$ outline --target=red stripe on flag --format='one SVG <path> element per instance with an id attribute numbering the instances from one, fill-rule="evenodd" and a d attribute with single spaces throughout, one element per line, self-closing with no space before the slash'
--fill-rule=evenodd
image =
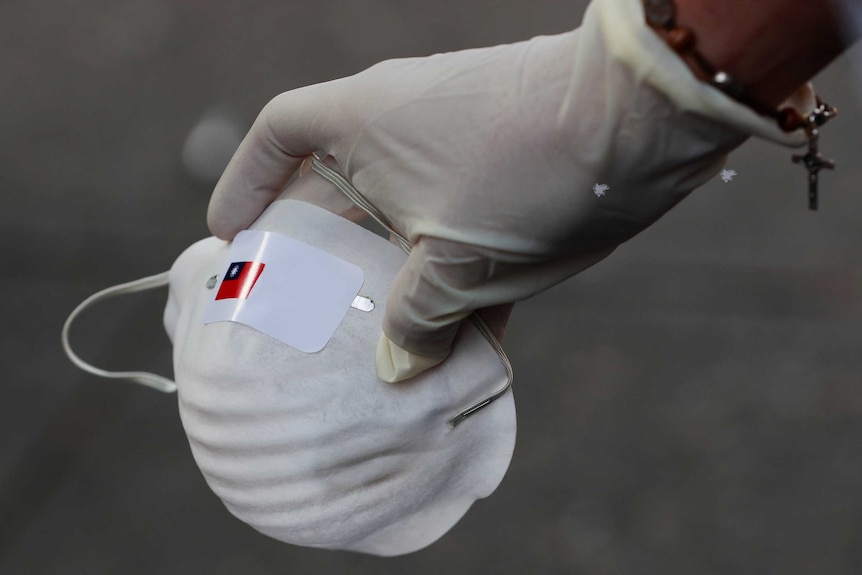
<path id="1" fill-rule="evenodd" d="M 228 299 L 247 299 L 253 287 L 263 271 L 265 264 L 261 262 L 242 262 L 244 265 L 242 271 L 234 278 L 230 279 L 225 277 L 216 295 L 215 300 Z"/>

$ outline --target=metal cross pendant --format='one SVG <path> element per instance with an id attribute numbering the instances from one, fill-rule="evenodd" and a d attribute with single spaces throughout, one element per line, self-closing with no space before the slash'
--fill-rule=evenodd
<path id="1" fill-rule="evenodd" d="M 793 163 L 802 163 L 808 171 L 808 188 L 809 210 L 817 210 L 818 204 L 818 173 L 822 168 L 833 169 L 835 165 L 834 161 L 826 159 L 818 150 L 817 145 L 818 135 L 816 129 L 811 131 L 809 138 L 809 147 L 808 152 L 804 155 L 793 155 Z"/>
<path id="2" fill-rule="evenodd" d="M 805 128 L 808 135 L 808 152 L 804 155 L 793 155 L 793 163 L 802 163 L 808 171 L 808 193 L 810 210 L 817 210 L 818 204 L 818 172 L 822 169 L 833 169 L 835 165 L 834 161 L 825 158 L 818 150 L 819 131 L 818 127 L 837 114 L 837 110 L 833 107 L 818 101 L 818 107 L 809 115 L 807 124 Z"/>

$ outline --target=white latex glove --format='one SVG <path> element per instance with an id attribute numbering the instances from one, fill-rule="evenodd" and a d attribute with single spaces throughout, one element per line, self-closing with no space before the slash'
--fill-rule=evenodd
<path id="1" fill-rule="evenodd" d="M 343 174 L 415 245 L 391 292 L 377 356 L 378 375 L 387 382 L 408 378 L 442 361 L 449 352 L 458 322 L 474 310 L 527 298 L 591 266 L 655 220 L 720 169 L 727 153 L 754 133 L 785 143 L 802 144 L 802 132 L 787 137 L 767 118 L 760 117 L 695 79 L 687 67 L 645 24 L 640 0 L 597 0 L 589 7 L 580 30 L 511 45 L 383 62 L 354 76 L 287 92 L 273 99 L 262 111 L 214 190 L 207 218 L 211 231 L 226 240 L 251 224 L 278 195 L 304 158 L 317 150 L 332 156 Z M 810 90 L 795 95 L 801 108 L 813 108 Z"/>

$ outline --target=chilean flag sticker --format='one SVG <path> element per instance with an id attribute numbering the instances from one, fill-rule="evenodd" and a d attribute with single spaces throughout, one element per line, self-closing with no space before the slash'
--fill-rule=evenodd
<path id="1" fill-rule="evenodd" d="M 230 246 L 223 265 L 219 271 L 220 280 L 204 311 L 203 324 L 230 322 L 243 324 L 303 352 L 314 353 L 323 349 L 347 314 L 353 301 L 364 283 L 364 274 L 361 268 L 320 249 L 283 234 L 265 231 L 244 230 L 236 236 Z"/>
<path id="2" fill-rule="evenodd" d="M 228 267 L 223 280 L 214 300 L 229 299 L 247 299 L 257 281 L 266 266 L 263 262 L 232 262 Z"/>

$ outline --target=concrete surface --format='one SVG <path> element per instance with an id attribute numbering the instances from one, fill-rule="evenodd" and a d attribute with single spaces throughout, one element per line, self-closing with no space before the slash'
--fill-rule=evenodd
<path id="1" fill-rule="evenodd" d="M 0 229 L 4 258 L 0 276 L 2 395 L 0 402 L 0 574 L 535 573 L 808 573 L 849 574 L 862 572 L 862 356 L 859 352 L 862 314 L 862 164 L 859 83 L 850 57 L 836 63 L 816 81 L 821 94 L 841 108 L 841 120 L 826 128 L 821 148 L 839 161 L 839 171 L 824 174 L 820 212 L 807 212 L 803 171 L 789 163 L 789 151 L 753 141 L 732 155 L 728 165 L 739 173 L 731 184 L 714 179 L 653 227 L 574 280 L 517 307 L 505 343 L 515 368 L 519 435 L 514 461 L 501 487 L 438 543 L 414 555 L 390 560 L 287 546 L 265 538 L 232 518 L 205 485 L 190 455 L 173 396 L 96 379 L 76 370 L 62 355 L 58 332 L 68 312 L 87 295 L 103 287 L 166 269 L 184 247 L 207 234 L 204 216 L 211 185 L 206 167 L 191 174 L 183 166 L 183 142 L 203 117 L 222 117 L 245 130 L 265 101 L 283 90 L 356 72 L 381 59 L 501 43 L 569 29 L 579 22 L 585 2 L 556 0 L 510 3 L 489 0 L 276 2 L 261 0 L 219 4 L 197 0 L 81 0 L 77 2 L 6 0 L 0 4 Z M 103 366 L 170 372 L 170 346 L 159 325 L 164 294 L 152 293 L 105 305 L 82 319 L 74 335 L 80 354 Z"/>

